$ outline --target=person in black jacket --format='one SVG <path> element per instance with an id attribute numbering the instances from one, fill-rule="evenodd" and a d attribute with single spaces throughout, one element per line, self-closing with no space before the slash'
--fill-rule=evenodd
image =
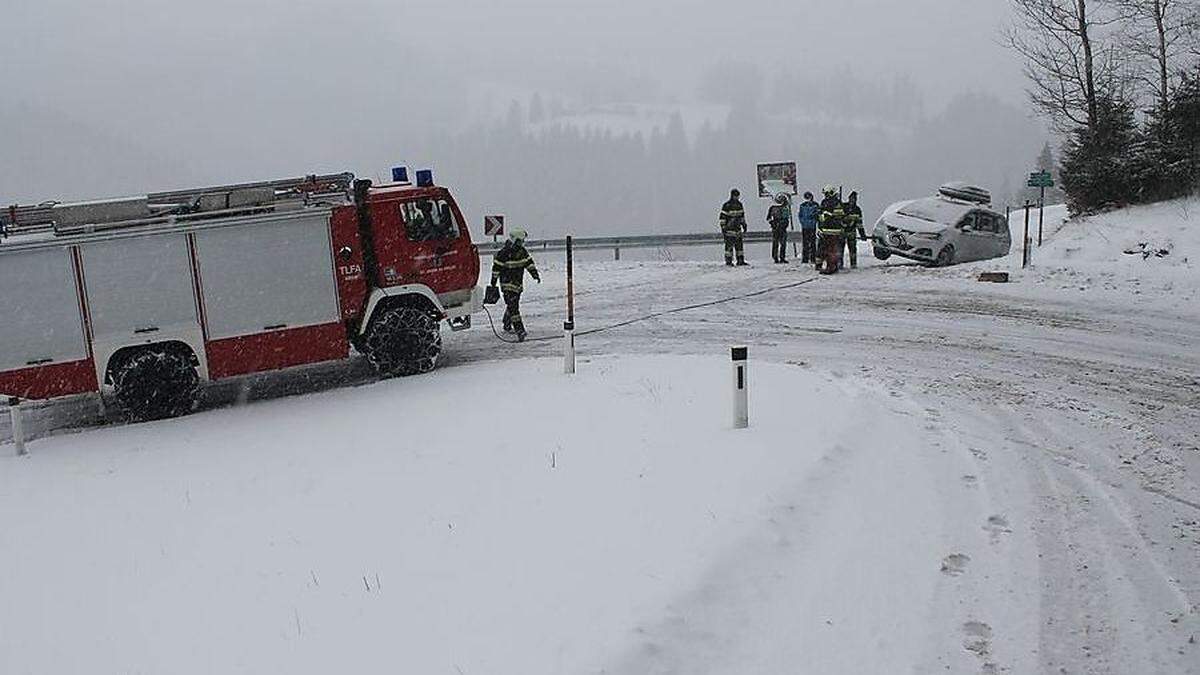
<path id="1" fill-rule="evenodd" d="M 788 229 L 791 225 L 790 208 L 787 196 L 783 194 L 778 194 L 775 199 L 775 204 L 770 207 L 767 214 L 767 220 L 770 226 L 772 234 L 772 256 L 775 263 L 787 263 L 786 250 L 788 239 Z"/>
<path id="2" fill-rule="evenodd" d="M 849 265 L 852 269 L 857 267 L 857 243 L 859 239 L 866 240 L 867 236 L 864 227 L 862 210 L 858 205 L 858 195 L 857 191 L 852 191 L 843 205 L 844 214 L 845 242 L 849 259 Z"/>
<path id="3" fill-rule="evenodd" d="M 719 223 L 724 239 L 726 265 L 733 266 L 735 253 L 737 266 L 744 266 L 748 264 L 744 257 L 744 234 L 747 229 L 744 209 L 740 200 L 740 190 L 732 189 L 730 198 L 722 207 L 719 217 Z"/>
<path id="4" fill-rule="evenodd" d="M 524 275 L 526 271 L 540 284 L 540 274 L 531 256 L 523 245 L 527 235 L 524 230 L 514 229 L 504 245 L 493 257 L 491 287 L 499 285 L 506 307 L 503 319 L 504 332 L 515 332 L 518 341 L 524 341 L 527 334 L 520 312 L 520 301 L 523 290 Z"/>

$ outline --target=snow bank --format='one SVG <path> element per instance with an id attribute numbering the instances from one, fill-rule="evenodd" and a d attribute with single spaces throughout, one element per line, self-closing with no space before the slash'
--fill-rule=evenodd
<path id="1" fill-rule="evenodd" d="M 1129 208 L 1095 216 L 1067 221 L 1041 249 L 1034 249 L 1039 279 L 1069 287 L 1101 287 L 1111 290 L 1126 290 L 1134 295 L 1151 294 L 1172 296 L 1172 300 L 1195 300 L 1200 286 L 1200 198 Z"/>
<path id="2" fill-rule="evenodd" d="M 434 673 L 701 672 L 725 664 L 725 672 L 778 673 L 805 662 L 816 672 L 894 672 L 918 661 L 929 633 L 940 543 L 937 488 L 927 469 L 929 454 L 900 400 L 815 375 L 801 367 L 751 363 L 751 430 L 729 430 L 728 357 L 646 357 L 587 361 L 576 378 L 562 377 L 558 360 L 528 360 L 446 369 L 432 376 L 204 413 L 167 422 L 101 429 L 33 442 L 31 458 L 0 458 L 0 673 L 94 672 L 247 673 L 409 672 Z"/>
<path id="3" fill-rule="evenodd" d="M 884 264 L 886 274 L 906 276 L 921 287 L 945 288 L 947 281 L 956 282 L 959 290 L 973 286 L 975 291 L 1050 301 L 1096 300 L 1123 305 L 1133 303 L 1148 309 L 1178 312 L 1200 310 L 1200 199 L 1195 198 L 1123 209 L 1091 217 L 1070 219 L 1064 205 L 1046 208 L 1042 247 L 1037 247 L 1037 211 L 1030 214 L 1031 266 L 1022 270 L 1023 211 L 1013 211 L 1009 222 L 1014 241 L 1010 255 L 999 259 L 962 264 L 943 269 L 926 269 L 898 259 Z M 980 271 L 1010 271 L 1013 283 L 1005 287 L 979 288 L 975 281 Z"/>

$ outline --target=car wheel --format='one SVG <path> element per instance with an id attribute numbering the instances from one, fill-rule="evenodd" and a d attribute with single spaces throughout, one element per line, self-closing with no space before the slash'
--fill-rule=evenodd
<path id="1" fill-rule="evenodd" d="M 940 267 L 944 267 L 952 265 L 954 263 L 955 251 L 953 244 L 947 244 L 939 253 L 936 259 L 935 266 Z"/>
<path id="2" fill-rule="evenodd" d="M 878 247 L 874 247 L 873 252 L 875 257 L 879 260 L 884 261 L 888 260 L 892 256 L 891 252 L 884 249 Z"/>
<path id="3" fill-rule="evenodd" d="M 365 351 L 369 360 L 380 374 L 386 376 L 406 376 L 427 373 L 434 369 L 442 347 L 442 341 L 438 321 L 425 311 L 410 307 L 399 307 L 385 311 L 372 322 L 364 342 Z"/>

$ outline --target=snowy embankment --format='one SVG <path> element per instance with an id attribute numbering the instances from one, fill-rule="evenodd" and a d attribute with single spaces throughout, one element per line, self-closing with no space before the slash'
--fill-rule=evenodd
<path id="1" fill-rule="evenodd" d="M 1095 288 L 1147 297 L 1147 303 L 1166 297 L 1172 304 L 1197 302 L 1200 289 L 1200 198 L 1125 209 L 1091 217 L 1068 220 L 1041 249 L 1034 249 L 1035 273 L 1039 280 L 1066 290 Z"/>
<path id="2" fill-rule="evenodd" d="M 958 647 L 962 618 L 936 602 L 938 587 L 952 578 L 939 569 L 946 537 L 938 482 L 959 473 L 922 434 L 917 412 L 900 399 L 794 366 L 752 363 L 752 429 L 731 431 L 727 353 L 707 357 L 635 357 L 592 360 L 569 379 L 554 359 L 461 367 L 426 377 L 207 412 L 172 421 L 103 429 L 37 441 L 30 458 L 0 458 L 0 673 L 300 673 L 369 672 L 453 673 L 700 672 L 779 673 L 805 662 L 813 672 L 885 672 L 916 665 L 947 641 L 964 669 L 974 657 Z M 867 419 L 873 433 L 856 433 Z"/>
<path id="3" fill-rule="evenodd" d="M 885 263 L 888 273 L 910 275 L 915 283 L 944 290 L 947 281 L 959 281 L 955 288 L 969 288 L 981 271 L 1010 271 L 1014 284 L 1007 288 L 991 288 L 988 292 L 1037 299 L 1100 301 L 1117 304 L 1134 302 L 1146 308 L 1180 312 L 1200 305 L 1200 197 L 1118 210 L 1094 216 L 1069 219 L 1065 206 L 1051 206 L 1046 208 L 1042 246 L 1037 246 L 1037 210 L 1030 212 L 1031 266 L 1022 270 L 1021 240 L 1024 227 L 1024 211 L 1014 211 L 1009 219 L 1013 242 L 1010 255 L 1001 259 L 957 265 L 946 269 L 920 269 L 902 261 Z"/>

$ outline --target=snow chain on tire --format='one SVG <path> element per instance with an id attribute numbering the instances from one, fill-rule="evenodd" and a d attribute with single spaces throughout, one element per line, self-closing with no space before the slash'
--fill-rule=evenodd
<path id="1" fill-rule="evenodd" d="M 188 355 L 175 350 L 162 350 L 147 349 L 138 352 L 123 361 L 113 374 L 115 395 L 121 407 L 128 417 L 135 421 L 149 421 L 179 416 L 190 412 L 195 403 L 199 388 L 199 376 Z"/>
<path id="2" fill-rule="evenodd" d="M 441 350 L 442 340 L 438 321 L 424 311 L 409 307 L 400 307 L 387 310 L 373 320 L 365 340 L 366 355 L 378 372 L 385 376 L 406 376 L 427 373 L 434 369 Z"/>

